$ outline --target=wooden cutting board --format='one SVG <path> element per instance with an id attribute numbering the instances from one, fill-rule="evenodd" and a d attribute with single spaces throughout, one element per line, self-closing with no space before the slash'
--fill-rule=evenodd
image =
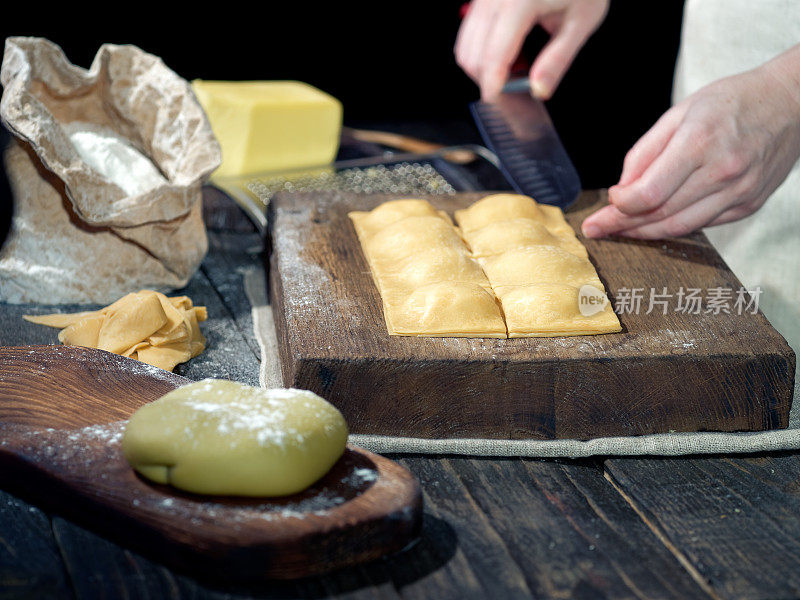
<path id="1" fill-rule="evenodd" d="M 325 477 L 301 494 L 279 499 L 257 499 L 199 496 L 149 482 L 137 476 L 122 456 L 120 443 L 125 421 L 139 407 L 186 383 L 187 379 L 137 361 L 98 350 L 65 346 L 31 346 L 23 347 L 0 347 L 0 486 L 46 508 L 59 513 L 166 564 L 205 577 L 286 579 L 321 573 L 371 560 L 403 548 L 417 538 L 421 527 L 422 503 L 419 484 L 408 470 L 387 459 L 352 446 Z"/>
<path id="2" fill-rule="evenodd" d="M 355 433 L 432 438 L 586 438 L 680 431 L 753 431 L 787 427 L 792 396 L 795 358 L 792 350 L 761 313 L 736 314 L 731 301 L 730 314 L 701 311 L 698 315 L 676 311 L 677 301 L 673 296 L 664 315 L 659 304 L 647 315 L 650 289 L 676 294 L 679 290 L 725 288 L 737 291 L 742 286 L 702 234 L 668 241 L 582 240 L 614 301 L 625 289 L 643 288 L 645 297 L 639 314 L 620 314 L 623 333 L 559 338 L 483 339 L 388 336 L 380 300 L 347 212 L 371 209 L 392 197 L 330 193 L 278 195 L 269 208 L 270 284 L 284 384 L 314 390 L 338 406 Z M 566 218 L 577 232 L 584 217 L 607 202 L 603 192 L 586 192 Z M 485 192 L 431 197 L 433 205 L 450 213 L 476 202 Z"/>

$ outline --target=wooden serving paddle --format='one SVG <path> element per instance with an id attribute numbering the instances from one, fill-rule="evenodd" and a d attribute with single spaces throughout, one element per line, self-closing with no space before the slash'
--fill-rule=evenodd
<path id="1" fill-rule="evenodd" d="M 138 476 L 123 457 L 120 444 L 125 422 L 137 408 L 190 381 L 144 363 L 99 350 L 68 346 L 30 346 L 26 347 L 0 347 L 0 486 L 30 501 L 61 514 L 175 568 L 208 576 L 287 579 L 327 572 L 345 566 L 365 562 L 404 548 L 419 535 L 422 517 L 422 499 L 418 482 L 410 472 L 392 461 L 350 445 L 329 473 L 305 492 L 290 497 L 261 499 L 199 496 L 149 482 Z"/>

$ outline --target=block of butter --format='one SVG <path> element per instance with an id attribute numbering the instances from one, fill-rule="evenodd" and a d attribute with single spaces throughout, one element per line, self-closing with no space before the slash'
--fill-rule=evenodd
<path id="1" fill-rule="evenodd" d="M 330 163 L 335 158 L 338 148 L 342 123 L 342 105 L 337 99 L 305 83 L 293 81 L 213 81 L 195 80 L 192 84 L 195 93 L 206 113 L 222 149 L 222 164 L 214 173 L 215 177 L 236 176 L 272 171 L 282 171 Z"/>

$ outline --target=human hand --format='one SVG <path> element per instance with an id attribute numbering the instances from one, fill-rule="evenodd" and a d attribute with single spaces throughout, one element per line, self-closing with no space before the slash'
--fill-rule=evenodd
<path id="1" fill-rule="evenodd" d="M 579 50 L 605 17 L 609 0 L 473 0 L 458 33 L 455 49 L 457 64 L 480 86 L 482 99 L 490 101 L 499 94 L 508 77 L 510 69 L 521 49 L 525 38 L 535 24 L 540 24 L 552 37 L 536 58 L 529 75 L 533 95 L 545 100 L 552 95 Z"/>
<path id="2" fill-rule="evenodd" d="M 583 231 L 587 237 L 601 237 L 612 234 L 647 239 L 682 236 L 700 228 L 739 220 L 755 212 L 784 180 L 800 155 L 800 80 L 797 75 L 800 55 L 798 47 L 751 71 L 714 82 L 674 106 L 636 143 L 626 156 L 620 182 L 609 189 L 610 204 L 584 220 Z"/>

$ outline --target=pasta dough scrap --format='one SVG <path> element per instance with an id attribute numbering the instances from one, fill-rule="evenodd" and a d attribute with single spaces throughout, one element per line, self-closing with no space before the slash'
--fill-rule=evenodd
<path id="1" fill-rule="evenodd" d="M 176 365 L 200 354 L 205 348 L 206 341 L 200 330 L 199 323 L 208 319 L 205 307 L 194 307 L 192 301 L 186 296 L 169 298 L 162 294 L 151 290 L 143 290 L 125 296 L 101 310 L 68 314 L 24 315 L 24 319 L 34 323 L 63 329 L 59 332 L 58 339 L 63 344 L 97 348 L 136 359 L 160 368 L 171 371 Z"/>
<path id="2" fill-rule="evenodd" d="M 554 282 L 528 285 L 499 287 L 495 289 L 503 309 L 509 337 L 548 337 L 568 335 L 586 335 L 617 332 L 622 329 L 617 318 L 608 300 L 602 310 L 590 316 L 585 316 L 580 312 L 579 301 L 580 291 L 578 287 Z"/>
<path id="3" fill-rule="evenodd" d="M 347 425 L 342 415 L 334 406 L 310 391 L 291 389 L 263 389 L 223 380 L 206 379 L 177 389 L 136 411 L 127 425 L 122 442 L 123 453 L 134 469 L 147 479 L 198 494 L 249 496 L 285 496 L 304 490 L 327 473 L 344 452 L 348 435 Z"/>
<path id="4" fill-rule="evenodd" d="M 97 311 L 86 311 L 74 313 L 55 313 L 47 315 L 27 316 L 23 316 L 24 319 L 38 324 L 61 329 L 66 328 L 84 318 L 96 315 Z"/>
<path id="5" fill-rule="evenodd" d="M 75 321 L 58 333 L 58 337 L 59 341 L 64 344 L 98 348 L 99 346 L 98 340 L 101 328 L 106 319 L 106 315 L 94 313 L 84 317 L 77 321 Z"/>
<path id="6" fill-rule="evenodd" d="M 126 349 L 159 332 L 169 321 L 158 298 L 155 294 L 140 294 L 126 295 L 127 302 L 117 303 L 107 312 L 98 333 L 97 348 L 119 354 Z"/>

